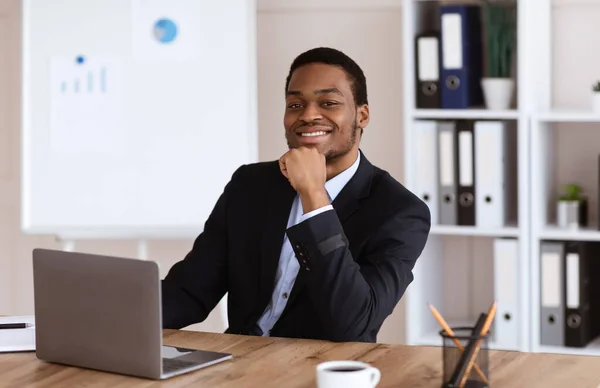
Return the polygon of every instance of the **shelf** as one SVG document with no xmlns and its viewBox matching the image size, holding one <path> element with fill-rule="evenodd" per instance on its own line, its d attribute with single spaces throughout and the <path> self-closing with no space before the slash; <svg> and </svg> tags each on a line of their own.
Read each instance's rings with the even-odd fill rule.
<svg viewBox="0 0 600 388">
<path fill-rule="evenodd" d="M 473 226 L 436 225 L 432 225 L 430 234 L 441 235 L 475 236 L 504 237 L 502 236 L 511 237 L 519 237 L 519 228 L 515 226 L 509 226 L 501 228 L 489 228 Z"/>
<path fill-rule="evenodd" d="M 412 116 L 416 119 L 489 119 L 510 120 L 519 119 L 519 113 L 517 110 L 495 111 L 484 109 L 466 109 L 462 110 L 440 109 L 416 109 Z"/>
<path fill-rule="evenodd" d="M 580 109 L 582 110 L 555 110 L 539 113 L 536 117 L 534 114 L 534 118 L 537 117 L 537 120 L 543 122 L 588 122 L 592 123 L 596 122 L 600 123 L 600 113 L 597 113 L 590 110 Z"/>
<path fill-rule="evenodd" d="M 600 356 L 600 337 L 599 337 L 593 341 L 585 347 L 581 348 L 572 347 L 552 346 L 547 346 L 541 345 L 537 348 L 539 353 L 544 353 L 567 354 L 571 355 L 594 356 Z"/>
<path fill-rule="evenodd" d="M 600 231 L 592 228 L 569 229 L 561 228 L 554 226 L 546 226 L 541 232 L 539 238 L 545 240 L 564 240 L 587 241 L 600 241 Z"/>
</svg>

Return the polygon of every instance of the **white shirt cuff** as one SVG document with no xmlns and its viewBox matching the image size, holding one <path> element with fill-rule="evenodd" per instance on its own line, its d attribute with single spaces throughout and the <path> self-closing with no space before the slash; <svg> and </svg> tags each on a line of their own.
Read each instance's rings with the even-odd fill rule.
<svg viewBox="0 0 600 388">
<path fill-rule="evenodd" d="M 333 210 L 334 209 L 332 205 L 327 205 L 325 206 L 307 213 L 301 215 L 299 219 L 297 224 L 301 223 L 310 218 L 329 210 Z"/>
</svg>

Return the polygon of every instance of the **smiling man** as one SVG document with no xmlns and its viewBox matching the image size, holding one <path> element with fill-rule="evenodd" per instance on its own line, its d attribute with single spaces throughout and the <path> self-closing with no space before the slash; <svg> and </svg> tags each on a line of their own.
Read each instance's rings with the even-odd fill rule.
<svg viewBox="0 0 600 388">
<path fill-rule="evenodd" d="M 375 342 L 382 323 L 391 313 L 413 279 L 412 270 L 426 243 L 430 227 L 430 215 L 426 205 L 383 170 L 372 165 L 359 148 L 360 140 L 369 121 L 366 81 L 360 66 L 342 52 L 329 48 L 316 48 L 303 53 L 293 61 L 286 81 L 284 127 L 289 150 L 277 161 L 242 166 L 233 175 L 188 255 L 173 266 L 163 281 L 163 327 L 177 329 L 204 320 L 224 295 L 228 291 L 229 333 L 347 341 Z"/>
</svg>

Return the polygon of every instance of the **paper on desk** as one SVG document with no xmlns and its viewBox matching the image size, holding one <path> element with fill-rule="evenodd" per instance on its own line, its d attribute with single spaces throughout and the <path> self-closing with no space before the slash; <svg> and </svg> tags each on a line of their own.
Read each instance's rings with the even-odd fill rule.
<svg viewBox="0 0 600 388">
<path fill-rule="evenodd" d="M 24 329 L 0 329 L 0 353 L 4 352 L 35 351 L 35 326 Z M 11 316 L 7 317 L 0 317 L 0 323 L 26 323 L 35 324 L 34 316 Z"/>
</svg>

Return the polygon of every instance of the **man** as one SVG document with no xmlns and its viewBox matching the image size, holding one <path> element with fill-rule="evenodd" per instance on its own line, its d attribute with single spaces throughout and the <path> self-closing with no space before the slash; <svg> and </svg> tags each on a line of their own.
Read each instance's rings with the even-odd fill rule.
<svg viewBox="0 0 600 388">
<path fill-rule="evenodd" d="M 360 137 L 370 120 L 365 78 L 360 67 L 343 53 L 330 48 L 316 48 L 299 55 L 292 64 L 286 82 L 285 134 L 290 150 L 277 161 L 242 166 L 233 175 L 188 255 L 171 269 L 163 282 L 163 327 L 177 329 L 204 320 L 224 295 L 228 291 L 229 333 L 332 340 L 374 342 L 384 320 L 390 315 L 413 278 L 412 269 L 426 242 L 430 227 L 430 214 L 425 204 L 384 171 L 372 165 L 359 150 Z"/>
</svg>

